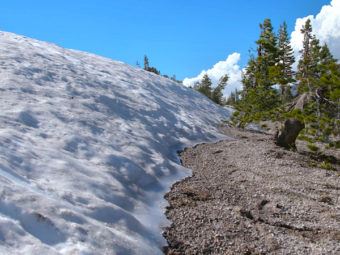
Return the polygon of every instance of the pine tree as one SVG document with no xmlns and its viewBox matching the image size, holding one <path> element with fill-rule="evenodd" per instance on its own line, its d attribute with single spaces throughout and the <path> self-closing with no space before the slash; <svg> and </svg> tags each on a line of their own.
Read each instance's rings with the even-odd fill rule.
<svg viewBox="0 0 340 255">
<path fill-rule="evenodd" d="M 149 67 L 147 71 L 154 73 L 158 75 L 160 75 L 161 74 L 159 70 L 154 67 Z"/>
<path fill-rule="evenodd" d="M 335 97 L 340 95 L 340 70 L 339 66 L 329 50 L 328 45 L 320 46 L 319 40 L 312 33 L 312 28 L 310 20 L 307 20 L 301 31 L 304 35 L 302 54 L 298 67 L 297 79 L 299 80 L 299 93 L 304 93 L 309 95 L 310 99 L 302 113 L 307 127 L 306 132 L 307 134 L 317 138 L 326 141 L 331 133 L 335 134 L 339 133 L 338 121 L 339 117 L 339 99 Z"/>
<path fill-rule="evenodd" d="M 280 102 L 277 91 L 271 87 L 276 83 L 279 75 L 278 58 L 279 53 L 277 39 L 272 25 L 270 19 L 266 19 L 260 26 L 261 33 L 260 34 L 260 38 L 256 41 L 257 47 L 257 57 L 251 56 L 245 71 L 243 74 L 243 90 L 241 98 L 236 105 L 237 109 L 244 113 L 243 118 L 245 121 L 258 120 L 264 118 L 268 118 L 272 110 L 278 106 Z"/>
<path fill-rule="evenodd" d="M 274 32 L 274 30 L 270 19 L 265 19 L 263 23 L 260 26 L 261 31 L 259 40 L 257 40 L 258 50 L 257 67 L 258 71 L 257 76 L 257 83 L 263 86 L 272 86 L 275 82 L 274 80 L 277 75 L 277 67 L 276 67 L 278 51 L 277 44 L 277 38 Z"/>
<path fill-rule="evenodd" d="M 320 52 L 320 64 L 323 68 L 324 72 L 326 70 L 325 66 L 332 63 L 336 63 L 337 61 L 333 56 L 331 53 L 327 44 L 325 44 L 321 47 Z"/>
<path fill-rule="evenodd" d="M 320 61 L 319 64 L 318 69 L 320 73 L 319 87 L 316 92 L 318 99 L 320 102 L 320 118 L 323 116 L 319 124 L 322 125 L 319 127 L 325 130 L 325 125 L 332 127 L 330 131 L 332 130 L 333 134 L 338 135 L 340 131 L 339 129 L 340 111 L 340 66 L 337 61 L 330 52 L 328 47 L 326 44 L 321 47 L 319 54 Z"/>
<path fill-rule="evenodd" d="M 294 73 L 293 74 L 292 66 L 295 61 L 294 54 L 293 50 L 290 44 L 287 28 L 287 24 L 284 22 L 280 27 L 279 31 L 278 52 L 278 62 L 277 60 L 278 72 L 277 81 L 280 85 L 281 89 L 281 101 L 286 102 L 293 98 L 292 97 L 290 88 L 288 84 L 294 81 L 293 77 Z"/>
<path fill-rule="evenodd" d="M 149 71 L 150 66 L 149 65 L 149 60 L 146 54 L 144 57 L 144 70 Z"/>
<path fill-rule="evenodd" d="M 220 105 L 223 105 L 224 102 L 223 97 L 223 92 L 225 87 L 227 83 L 229 78 L 228 75 L 225 75 L 221 77 L 218 84 L 214 90 L 212 92 L 212 97 L 211 99 L 216 103 Z"/>
<path fill-rule="evenodd" d="M 159 70 L 158 71 L 155 67 L 151 67 L 149 61 L 148 57 L 145 54 L 144 59 L 144 70 L 154 73 L 158 75 L 160 75 L 161 74 Z"/>
<path fill-rule="evenodd" d="M 257 57 L 251 56 L 245 71 L 243 74 L 243 82 L 245 89 L 250 88 L 254 88 L 258 86 L 262 86 L 269 87 L 275 83 L 279 72 L 277 64 L 279 51 L 277 43 L 277 38 L 273 30 L 272 24 L 270 19 L 265 19 L 263 23 L 264 24 L 260 24 L 261 33 L 260 34 L 260 38 L 256 41 L 257 47 Z"/>
<path fill-rule="evenodd" d="M 277 51 L 277 38 L 274 32 L 274 30 L 270 19 L 265 19 L 262 25 L 261 23 L 260 26 L 261 32 L 259 40 L 256 42 L 258 46 L 258 56 L 261 57 L 265 58 L 265 60 L 269 63 L 266 63 L 270 66 L 271 66 L 275 65 L 276 61 Z"/>
<path fill-rule="evenodd" d="M 242 75 L 242 81 L 244 88 L 245 93 L 247 90 L 248 89 L 254 88 L 258 85 L 257 76 L 258 71 L 257 70 L 257 63 L 253 56 L 251 56 L 251 57 L 245 70 Z"/>
<path fill-rule="evenodd" d="M 308 142 L 315 141 L 329 142 L 329 145 L 338 146 L 338 142 L 334 142 L 334 137 L 338 137 L 340 132 L 340 65 L 332 55 L 327 45 L 321 46 L 319 40 L 313 33 L 311 21 L 307 20 L 301 31 L 303 35 L 303 46 L 295 78 L 292 68 L 294 61 L 293 51 L 289 43 L 287 28 L 285 23 L 280 27 L 278 37 L 274 35 L 270 20 L 266 19 L 260 26 L 261 30 L 260 38 L 256 41 L 257 45 L 257 56 L 251 56 L 242 78 L 243 92 L 237 101 L 237 93 L 232 93 L 227 102 L 234 105 L 237 110 L 234 115 L 232 120 L 241 126 L 253 121 L 268 120 L 285 120 L 285 129 L 277 136 L 276 141 L 278 145 L 291 148 L 295 146 L 295 140 L 300 131 L 304 128 L 302 135 Z M 299 95 L 290 101 L 290 90 L 288 85 L 297 80 Z M 281 87 L 281 99 L 272 85 L 279 83 Z M 291 104 L 282 104 L 287 102 Z"/>
<path fill-rule="evenodd" d="M 206 96 L 211 99 L 212 93 L 212 84 L 211 80 L 207 74 L 205 74 L 202 79 L 201 83 L 197 86 L 197 91 L 198 91 Z"/>
<path fill-rule="evenodd" d="M 312 33 L 312 28 L 310 19 L 308 19 L 305 24 L 301 30 L 301 32 L 303 35 L 303 48 L 300 52 L 301 54 L 301 58 L 298 65 L 297 79 L 299 80 L 299 84 L 298 88 L 299 94 L 307 91 L 312 92 L 315 88 L 315 83 L 316 83 L 315 79 L 319 77 L 317 69 L 320 50 L 319 42 L 316 37 Z"/>
</svg>

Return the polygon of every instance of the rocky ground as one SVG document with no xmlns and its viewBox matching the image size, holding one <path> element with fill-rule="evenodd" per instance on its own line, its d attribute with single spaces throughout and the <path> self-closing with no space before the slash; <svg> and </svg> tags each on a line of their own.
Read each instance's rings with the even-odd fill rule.
<svg viewBox="0 0 340 255">
<path fill-rule="evenodd" d="M 174 223 L 163 233 L 170 246 L 165 248 L 165 254 L 340 254 L 340 178 L 339 171 L 331 171 L 313 167 L 309 158 L 298 153 L 285 150 L 275 146 L 269 135 L 241 131 L 236 129 L 224 128 L 224 133 L 236 139 L 223 141 L 213 144 L 204 144 L 188 149 L 181 153 L 183 165 L 193 170 L 193 176 L 175 184 L 166 196 L 169 203 L 166 216 Z"/>
</svg>

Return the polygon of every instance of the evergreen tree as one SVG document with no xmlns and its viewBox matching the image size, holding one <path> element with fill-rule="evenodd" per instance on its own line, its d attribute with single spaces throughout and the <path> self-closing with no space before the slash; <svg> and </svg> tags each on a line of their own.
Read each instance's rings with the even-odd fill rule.
<svg viewBox="0 0 340 255">
<path fill-rule="evenodd" d="M 243 90 L 240 98 L 238 99 L 237 93 L 232 93 L 227 102 L 234 105 L 237 110 L 233 117 L 233 121 L 237 121 L 238 125 L 243 126 L 250 122 L 264 120 L 285 120 L 285 130 L 278 135 L 276 141 L 281 146 L 294 146 L 296 137 L 303 128 L 302 135 L 308 142 L 320 141 L 339 146 L 332 139 L 339 136 L 340 114 L 340 66 L 337 61 L 332 55 L 327 45 L 320 46 L 320 42 L 313 32 L 310 19 L 306 21 L 301 31 L 303 35 L 303 46 L 295 78 L 292 68 L 294 61 L 293 51 L 289 43 L 287 28 L 285 23 L 280 27 L 278 37 L 274 35 L 270 20 L 266 19 L 260 26 L 261 30 L 260 38 L 256 41 L 257 45 L 257 56 L 251 56 L 243 75 Z M 292 101 L 289 84 L 293 82 L 296 78 L 299 95 Z M 273 88 L 273 84 L 279 84 L 281 88 L 281 98 Z M 282 104 L 287 102 L 291 104 Z"/>
<path fill-rule="evenodd" d="M 249 121 L 269 118 L 273 114 L 273 110 L 280 105 L 280 99 L 276 90 L 271 86 L 278 82 L 277 81 L 280 74 L 280 68 L 278 64 L 279 55 L 278 40 L 274 32 L 270 19 L 266 19 L 260 26 L 261 33 L 259 38 L 256 42 L 257 46 L 257 57 L 251 56 L 242 78 L 243 86 L 242 96 L 235 104 L 237 110 L 243 112 L 241 119 L 242 125 Z M 233 99 L 229 99 L 230 102 Z"/>
<path fill-rule="evenodd" d="M 263 23 L 264 24 L 260 24 L 261 33 L 260 34 L 260 38 L 256 41 L 257 47 L 257 57 L 251 56 L 243 76 L 242 82 L 243 82 L 245 90 L 248 88 L 254 88 L 258 86 L 262 86 L 269 87 L 275 83 L 279 72 L 277 63 L 279 51 L 277 43 L 277 38 L 273 30 L 272 24 L 270 19 L 265 19 Z"/>
<path fill-rule="evenodd" d="M 218 84 L 214 90 L 213 90 L 211 94 L 212 94 L 212 98 L 211 99 L 216 103 L 220 105 L 223 105 L 224 102 L 223 97 L 223 92 L 225 87 L 227 83 L 229 78 L 228 75 L 225 75 L 221 77 Z"/>
<path fill-rule="evenodd" d="M 335 98 L 331 98 L 331 94 L 338 89 L 339 89 L 340 71 L 340 66 L 337 62 L 337 61 L 330 52 L 329 48 L 325 43 L 321 48 L 319 54 L 319 60 L 320 58 L 318 69 L 320 73 L 320 82 L 319 87 L 323 90 L 326 97 L 330 99 L 330 100 Z"/>
<path fill-rule="evenodd" d="M 306 125 L 306 134 L 318 139 L 326 141 L 331 133 L 338 136 L 339 130 L 339 111 L 340 73 L 339 66 L 329 50 L 328 45 L 320 46 L 319 40 L 312 33 L 312 28 L 310 20 L 307 20 L 301 31 L 304 35 L 302 54 L 298 67 L 297 79 L 299 80 L 299 93 L 307 93 L 311 98 L 302 113 L 302 115 Z"/>
<path fill-rule="evenodd" d="M 261 32 L 260 37 L 256 42 L 258 47 L 257 50 L 257 58 L 251 56 L 246 69 L 243 75 L 242 81 L 244 86 L 243 88 L 242 97 L 237 104 L 239 110 L 244 111 L 249 118 L 260 112 L 268 112 L 275 108 L 279 103 L 278 93 L 272 88 L 276 81 L 278 76 L 278 64 L 277 64 L 279 52 L 277 42 L 277 38 L 274 32 L 270 19 L 266 19 L 260 26 Z"/>
<path fill-rule="evenodd" d="M 260 26 L 261 32 L 259 40 L 257 40 L 258 50 L 258 57 L 263 57 L 266 61 L 269 66 L 271 66 L 275 65 L 276 61 L 277 51 L 277 38 L 274 32 L 274 30 L 270 19 L 265 19 L 262 25 L 261 23 Z"/>
<path fill-rule="evenodd" d="M 150 66 L 149 65 L 149 60 L 146 54 L 144 57 L 144 70 L 149 71 Z"/>
<path fill-rule="evenodd" d="M 330 51 L 328 46 L 326 45 L 328 44 L 325 44 L 321 47 L 320 52 L 320 64 L 323 68 L 324 72 L 326 70 L 325 66 L 332 63 L 336 63 L 337 61 L 333 56 Z"/>
<path fill-rule="evenodd" d="M 292 99 L 291 91 L 289 86 L 289 82 L 290 83 L 294 81 L 293 77 L 294 73 L 293 74 L 292 66 L 295 61 L 294 54 L 293 50 L 290 44 L 287 28 L 287 24 L 284 22 L 280 27 L 279 31 L 278 52 L 278 70 L 277 83 L 280 84 L 281 90 L 281 98 L 284 103 Z"/>
<path fill-rule="evenodd" d="M 320 73 L 320 77 L 318 89 L 316 90 L 317 98 L 320 102 L 320 119 L 319 123 L 321 128 L 325 130 L 325 126 L 332 127 L 333 134 L 338 135 L 340 131 L 339 129 L 340 111 L 340 66 L 330 52 L 328 47 L 325 43 L 325 45 L 321 47 L 320 54 L 320 60 L 318 69 Z"/>
<path fill-rule="evenodd" d="M 248 89 L 254 88 L 258 85 L 257 80 L 257 72 L 258 74 L 257 67 L 257 63 L 253 56 L 251 56 L 251 57 L 246 68 L 245 67 L 245 72 L 243 72 L 242 77 L 242 81 L 244 88 L 245 93 Z"/>
<path fill-rule="evenodd" d="M 310 19 L 308 19 L 305 24 L 301 30 L 301 32 L 303 35 L 303 48 L 300 52 L 301 54 L 301 58 L 298 65 L 297 79 L 299 80 L 299 84 L 298 88 L 299 94 L 307 91 L 312 92 L 315 88 L 316 78 L 319 78 L 317 69 L 320 50 L 319 42 L 316 38 L 312 33 L 312 28 Z"/>
<path fill-rule="evenodd" d="M 256 42 L 258 46 L 257 69 L 257 84 L 264 86 L 272 86 L 275 82 L 274 80 L 277 75 L 277 64 L 276 66 L 277 60 L 278 51 L 277 44 L 277 38 L 274 32 L 274 30 L 270 19 L 265 19 L 263 23 L 260 26 L 261 31 L 259 40 Z"/>
<path fill-rule="evenodd" d="M 211 99 L 212 93 L 212 84 L 211 80 L 207 74 L 205 74 L 202 79 L 201 84 L 200 82 L 196 88 L 197 90 L 198 91 L 206 96 Z"/>
<path fill-rule="evenodd" d="M 148 71 L 156 74 L 159 75 L 161 74 L 159 70 L 154 67 L 150 67 L 146 70 Z"/>
<path fill-rule="evenodd" d="M 151 67 L 149 61 L 148 57 L 145 54 L 144 59 L 144 70 L 154 73 L 158 75 L 160 75 L 161 74 L 159 70 L 158 71 L 155 67 Z"/>
</svg>

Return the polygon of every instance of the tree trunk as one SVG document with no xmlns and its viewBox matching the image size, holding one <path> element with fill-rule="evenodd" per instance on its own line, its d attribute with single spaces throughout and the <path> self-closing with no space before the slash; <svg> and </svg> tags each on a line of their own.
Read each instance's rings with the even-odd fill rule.
<svg viewBox="0 0 340 255">
<path fill-rule="evenodd" d="M 297 137 L 302 129 L 306 128 L 305 127 L 304 123 L 296 119 L 290 119 L 286 120 L 282 129 L 275 134 L 275 143 L 279 146 L 284 147 L 289 149 L 293 148 L 294 149 L 296 148 L 295 143 Z M 294 110 L 303 110 L 305 105 L 311 100 L 311 93 L 304 93 L 297 98 L 289 105 L 288 109 L 289 111 Z"/>
<path fill-rule="evenodd" d="M 289 119 L 285 121 L 284 126 L 282 130 L 276 134 L 276 144 L 282 147 L 288 148 L 288 149 L 292 148 L 296 148 L 295 143 L 297 137 L 299 133 L 306 126 L 302 122 L 296 119 Z"/>
</svg>

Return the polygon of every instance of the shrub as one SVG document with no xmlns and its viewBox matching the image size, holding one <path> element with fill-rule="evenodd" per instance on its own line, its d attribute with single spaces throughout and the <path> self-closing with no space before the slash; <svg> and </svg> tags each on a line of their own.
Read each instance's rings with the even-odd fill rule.
<svg viewBox="0 0 340 255">
<path fill-rule="evenodd" d="M 331 163 L 324 161 L 323 162 L 319 164 L 319 167 L 326 170 L 335 170 Z"/>
<path fill-rule="evenodd" d="M 310 151 L 314 153 L 318 152 L 319 150 L 319 148 L 315 145 L 311 143 L 308 143 L 307 146 Z"/>
</svg>

